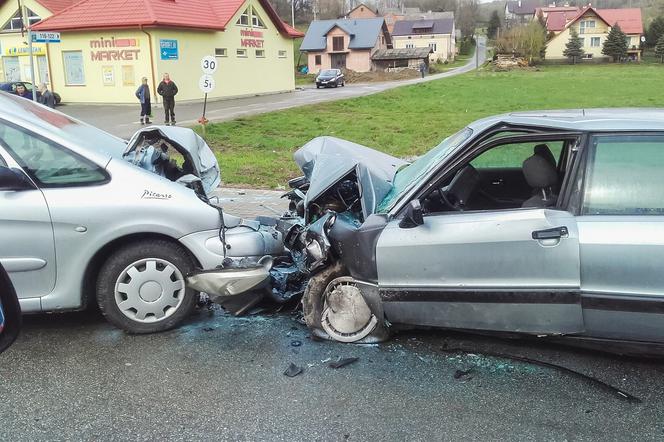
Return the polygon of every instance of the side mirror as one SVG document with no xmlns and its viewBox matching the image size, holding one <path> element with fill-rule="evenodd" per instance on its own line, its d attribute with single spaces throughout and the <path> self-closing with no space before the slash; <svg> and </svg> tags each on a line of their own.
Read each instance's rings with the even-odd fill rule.
<svg viewBox="0 0 664 442">
<path fill-rule="evenodd" d="M 15 290 L 5 270 L 0 263 L 0 354 L 12 344 L 18 335 L 21 327 L 22 320 L 20 307 Z"/>
<path fill-rule="evenodd" d="M 412 200 L 408 205 L 406 209 L 404 217 L 399 224 L 399 228 L 412 228 L 424 224 L 423 213 L 420 202 L 419 200 Z"/>
<path fill-rule="evenodd" d="M 34 187 L 32 184 L 22 172 L 18 170 L 8 168 L 4 166 L 0 166 L 0 190 L 9 190 L 13 191 L 22 190 L 33 189 Z"/>
</svg>

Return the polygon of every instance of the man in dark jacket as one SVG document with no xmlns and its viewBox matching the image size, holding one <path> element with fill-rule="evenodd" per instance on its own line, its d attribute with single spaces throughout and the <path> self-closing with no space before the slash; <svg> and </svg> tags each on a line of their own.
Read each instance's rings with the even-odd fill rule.
<svg viewBox="0 0 664 442">
<path fill-rule="evenodd" d="M 55 108 L 56 104 L 55 98 L 52 92 L 50 91 L 45 83 L 40 83 L 39 88 L 40 95 L 38 98 L 38 102 L 42 104 L 51 108 Z"/>
<path fill-rule="evenodd" d="M 145 76 L 142 79 L 142 84 L 138 88 L 135 94 L 139 100 L 141 104 L 141 108 L 140 121 L 142 125 L 150 124 L 149 116 L 151 115 L 151 106 L 150 89 L 148 85 L 148 80 Z"/>
<path fill-rule="evenodd" d="M 175 96 L 178 92 L 178 89 L 176 85 L 170 78 L 169 73 L 164 73 L 162 83 L 161 81 L 157 89 L 158 94 L 162 96 L 163 100 L 165 115 L 165 125 L 176 125 L 174 110 L 175 102 Z"/>
</svg>

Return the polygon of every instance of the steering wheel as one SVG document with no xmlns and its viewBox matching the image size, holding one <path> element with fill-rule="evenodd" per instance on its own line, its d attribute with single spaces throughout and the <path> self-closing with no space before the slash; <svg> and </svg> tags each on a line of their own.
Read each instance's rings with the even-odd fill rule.
<svg viewBox="0 0 664 442">
<path fill-rule="evenodd" d="M 451 181 L 449 185 L 443 188 L 439 188 L 438 191 L 441 200 L 445 206 L 452 210 L 459 211 L 463 211 L 469 199 L 475 191 L 476 188 L 479 183 L 479 174 L 475 168 L 469 164 L 464 167 L 457 172 Z"/>
</svg>

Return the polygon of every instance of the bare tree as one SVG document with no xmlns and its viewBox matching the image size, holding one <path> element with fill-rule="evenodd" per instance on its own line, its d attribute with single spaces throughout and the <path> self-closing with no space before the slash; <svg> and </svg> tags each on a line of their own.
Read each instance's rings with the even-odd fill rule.
<svg viewBox="0 0 664 442">
<path fill-rule="evenodd" d="M 459 4 L 456 16 L 456 22 L 463 38 L 469 38 L 474 35 L 479 11 L 479 8 L 477 0 L 465 0 Z"/>
</svg>

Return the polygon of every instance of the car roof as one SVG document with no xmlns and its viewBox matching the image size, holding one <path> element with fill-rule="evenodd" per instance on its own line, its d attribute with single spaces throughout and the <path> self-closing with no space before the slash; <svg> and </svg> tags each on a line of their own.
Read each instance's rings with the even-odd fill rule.
<svg viewBox="0 0 664 442">
<path fill-rule="evenodd" d="M 0 90 L 0 120 L 4 120 L 19 126 L 57 142 L 100 164 L 105 164 L 113 157 L 120 158 L 127 144 L 121 139 L 83 122 L 22 97 L 20 97 Z"/>
<path fill-rule="evenodd" d="M 543 127 L 562 130 L 587 132 L 592 131 L 664 131 L 664 109 L 652 108 L 594 108 L 590 109 L 548 110 L 517 112 L 499 115 L 481 119 L 468 126 L 476 132 L 497 124 L 503 124 Z"/>
</svg>

